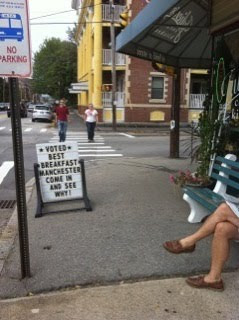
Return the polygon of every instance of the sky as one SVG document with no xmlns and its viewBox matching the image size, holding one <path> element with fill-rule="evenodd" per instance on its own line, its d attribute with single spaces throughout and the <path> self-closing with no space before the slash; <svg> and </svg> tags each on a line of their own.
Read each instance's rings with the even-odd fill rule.
<svg viewBox="0 0 239 320">
<path fill-rule="evenodd" d="M 71 0 L 28 0 L 29 8 L 30 20 L 31 40 L 32 54 L 33 54 L 40 49 L 40 46 L 46 38 L 56 37 L 66 41 L 67 37 L 66 31 L 68 27 L 73 28 L 74 24 L 64 25 L 53 25 L 34 25 L 34 23 L 62 22 L 69 22 L 67 23 L 77 22 L 77 18 L 76 11 L 71 8 Z M 46 17 L 41 16 L 49 15 L 62 12 L 63 11 L 70 11 L 68 12 L 54 15 Z M 33 19 L 38 17 L 42 17 L 38 19 Z"/>
</svg>

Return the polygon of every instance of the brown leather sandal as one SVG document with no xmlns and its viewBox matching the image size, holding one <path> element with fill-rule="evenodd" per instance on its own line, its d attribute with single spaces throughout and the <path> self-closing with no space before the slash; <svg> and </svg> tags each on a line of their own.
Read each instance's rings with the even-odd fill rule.
<svg viewBox="0 0 239 320">
<path fill-rule="evenodd" d="M 200 275 L 202 276 L 190 277 L 186 279 L 186 283 L 190 286 L 196 288 L 201 288 L 210 289 L 218 291 L 223 291 L 224 289 L 224 285 L 222 279 L 218 281 L 210 283 L 209 282 L 205 282 L 204 277 L 204 276 Z"/>
<path fill-rule="evenodd" d="M 174 240 L 170 241 L 166 241 L 163 245 L 164 248 L 171 253 L 177 254 L 184 253 L 190 253 L 194 251 L 196 246 L 195 245 L 185 248 L 184 249 L 179 241 L 180 240 Z"/>
</svg>

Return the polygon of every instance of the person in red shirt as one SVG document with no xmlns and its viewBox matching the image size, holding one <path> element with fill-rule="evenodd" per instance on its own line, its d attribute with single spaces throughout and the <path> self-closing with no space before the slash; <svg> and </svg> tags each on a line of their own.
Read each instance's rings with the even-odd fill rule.
<svg viewBox="0 0 239 320">
<path fill-rule="evenodd" d="M 59 142 L 64 142 L 66 138 L 67 124 L 68 119 L 69 111 L 67 107 L 64 102 L 64 100 L 60 100 L 59 106 L 56 107 L 55 111 L 57 119 L 58 128 L 59 136 Z"/>
</svg>

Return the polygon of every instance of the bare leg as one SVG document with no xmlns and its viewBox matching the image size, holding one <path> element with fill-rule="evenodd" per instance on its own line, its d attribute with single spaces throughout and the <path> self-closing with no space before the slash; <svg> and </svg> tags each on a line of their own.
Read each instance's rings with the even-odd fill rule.
<svg viewBox="0 0 239 320">
<path fill-rule="evenodd" d="M 216 210 L 205 222 L 200 229 L 193 234 L 180 240 L 181 245 L 186 248 L 191 246 L 195 244 L 198 241 L 208 236 L 213 233 L 214 233 L 216 227 L 218 223 L 223 222 L 229 221 L 235 225 L 237 224 L 239 227 L 239 219 L 230 208 L 226 203 L 222 203 Z"/>
<path fill-rule="evenodd" d="M 212 252 L 211 265 L 210 272 L 205 276 L 204 280 L 207 282 L 213 282 L 217 281 L 221 279 L 221 274 L 224 264 L 228 258 L 230 247 L 230 240 L 233 239 L 239 239 L 239 237 L 238 228 L 230 223 L 231 222 L 221 222 L 216 225 L 216 226 L 212 243 Z"/>
</svg>

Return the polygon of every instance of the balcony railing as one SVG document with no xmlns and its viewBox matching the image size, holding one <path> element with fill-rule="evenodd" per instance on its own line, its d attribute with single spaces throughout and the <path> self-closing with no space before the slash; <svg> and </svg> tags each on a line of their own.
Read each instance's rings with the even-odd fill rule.
<svg viewBox="0 0 239 320">
<path fill-rule="evenodd" d="M 203 109 L 203 103 L 206 97 L 206 94 L 190 94 L 189 108 L 192 109 Z"/>
<path fill-rule="evenodd" d="M 111 102 L 112 96 L 112 92 L 102 92 L 102 100 L 103 106 L 104 108 L 111 107 L 112 107 L 112 100 Z M 116 92 L 115 96 L 116 106 L 118 108 L 123 108 L 125 103 L 124 104 L 125 97 L 125 93 L 123 92 Z"/>
<path fill-rule="evenodd" d="M 112 65 L 112 62 L 111 49 L 103 49 L 103 65 Z M 115 53 L 115 64 L 118 65 L 125 65 L 126 63 L 126 56 L 123 54 L 119 53 Z"/>
<path fill-rule="evenodd" d="M 111 21 L 111 9 L 109 4 L 103 4 L 102 7 L 102 17 L 103 21 Z M 114 22 L 120 22 L 120 14 L 124 11 L 126 7 L 124 6 L 119 5 L 115 5 L 114 12 Z"/>
</svg>

